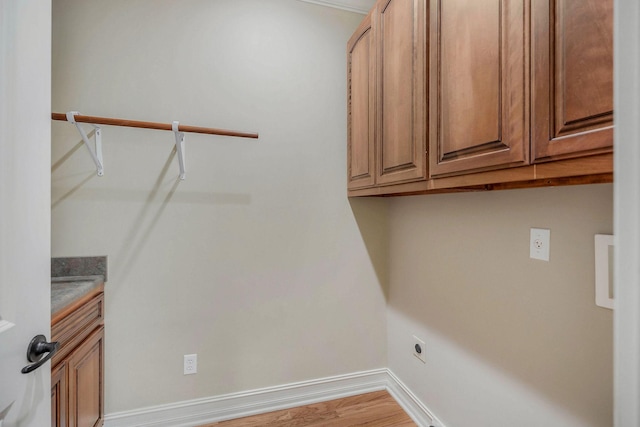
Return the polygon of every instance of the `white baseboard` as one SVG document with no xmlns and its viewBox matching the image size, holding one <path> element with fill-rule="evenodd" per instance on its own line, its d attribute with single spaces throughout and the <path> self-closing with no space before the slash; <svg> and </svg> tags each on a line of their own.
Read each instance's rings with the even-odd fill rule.
<svg viewBox="0 0 640 427">
<path fill-rule="evenodd" d="M 410 389 L 389 370 L 387 370 L 388 380 L 388 391 L 411 418 L 421 427 L 433 426 L 434 427 L 445 427 L 443 423 L 412 393 Z"/>
<path fill-rule="evenodd" d="M 310 404 L 386 389 L 398 402 L 412 419 L 421 427 L 435 426 L 443 427 L 431 413 L 389 369 L 374 370 L 308 381 L 238 393 L 180 402 L 105 415 L 104 427 L 190 427 Z"/>
</svg>

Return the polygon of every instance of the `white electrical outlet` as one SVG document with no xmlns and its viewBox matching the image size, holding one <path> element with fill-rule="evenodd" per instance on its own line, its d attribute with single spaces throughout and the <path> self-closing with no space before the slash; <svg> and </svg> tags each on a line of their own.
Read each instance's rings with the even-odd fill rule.
<svg viewBox="0 0 640 427">
<path fill-rule="evenodd" d="M 188 375 L 197 373 L 197 354 L 191 354 L 187 355 L 184 355 L 184 375 Z"/>
<path fill-rule="evenodd" d="M 425 343 L 421 340 L 415 336 L 413 336 L 413 347 L 412 351 L 414 356 L 424 363 L 426 363 L 425 355 L 426 351 Z"/>
<path fill-rule="evenodd" d="M 531 228 L 530 233 L 530 258 L 535 259 L 546 261 L 549 261 L 550 247 L 550 229 L 545 229 Z"/>
</svg>

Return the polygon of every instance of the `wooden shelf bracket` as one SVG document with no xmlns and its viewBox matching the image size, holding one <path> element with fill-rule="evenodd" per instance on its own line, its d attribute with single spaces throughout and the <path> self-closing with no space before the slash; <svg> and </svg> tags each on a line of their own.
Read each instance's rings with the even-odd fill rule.
<svg viewBox="0 0 640 427">
<path fill-rule="evenodd" d="M 93 134 L 94 138 L 94 146 L 92 147 L 89 141 L 89 137 L 84 130 L 75 119 L 75 116 L 79 114 L 77 111 L 71 111 L 66 113 L 66 120 L 75 125 L 81 136 L 96 166 L 98 176 L 101 177 L 104 175 L 104 166 L 102 153 L 102 149 L 101 128 L 93 124 L 90 125 L 94 128 Z"/>
</svg>

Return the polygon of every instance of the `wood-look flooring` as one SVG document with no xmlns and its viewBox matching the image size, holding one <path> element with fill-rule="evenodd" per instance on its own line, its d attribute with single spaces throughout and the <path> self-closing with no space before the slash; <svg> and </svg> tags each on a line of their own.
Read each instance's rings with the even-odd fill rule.
<svg viewBox="0 0 640 427">
<path fill-rule="evenodd" d="M 357 426 L 380 427 L 416 427 L 416 425 L 387 391 L 380 391 L 370 393 L 278 411 L 232 420 L 223 421 L 205 425 L 200 427 L 305 427 L 309 426 L 348 427 Z"/>
</svg>

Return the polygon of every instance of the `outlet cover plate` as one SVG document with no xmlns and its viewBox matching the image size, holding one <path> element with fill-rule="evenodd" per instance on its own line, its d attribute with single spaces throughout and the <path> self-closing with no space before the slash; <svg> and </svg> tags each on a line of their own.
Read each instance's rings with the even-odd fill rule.
<svg viewBox="0 0 640 427">
<path fill-rule="evenodd" d="M 184 355 L 184 367 L 183 374 L 186 375 L 196 374 L 197 372 L 197 354 L 187 354 L 189 355 Z"/>
<path fill-rule="evenodd" d="M 530 233 L 530 259 L 536 259 L 545 261 L 549 261 L 550 247 L 550 229 L 531 228 Z"/>
</svg>

